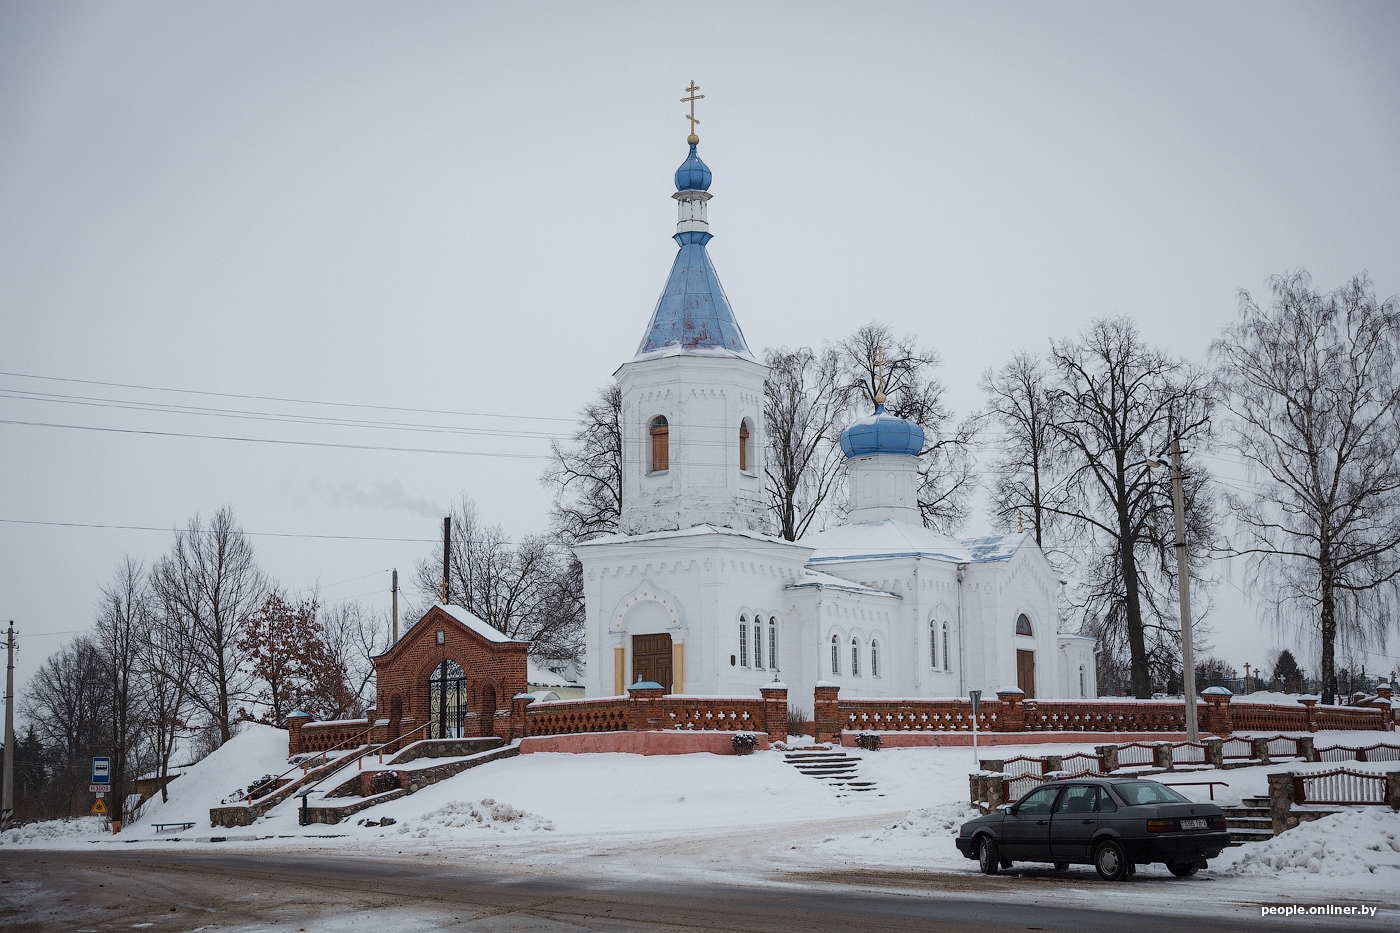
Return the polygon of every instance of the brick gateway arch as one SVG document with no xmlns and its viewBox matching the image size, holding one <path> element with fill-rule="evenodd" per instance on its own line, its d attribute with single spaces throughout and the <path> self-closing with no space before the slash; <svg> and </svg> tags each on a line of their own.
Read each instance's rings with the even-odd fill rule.
<svg viewBox="0 0 1400 933">
<path fill-rule="evenodd" d="M 512 640 L 458 606 L 435 605 L 387 652 L 375 659 L 378 724 L 386 726 L 390 739 L 416 732 L 415 738 L 451 738 L 499 735 L 511 739 L 510 698 L 528 690 L 527 661 L 529 642 Z"/>
</svg>

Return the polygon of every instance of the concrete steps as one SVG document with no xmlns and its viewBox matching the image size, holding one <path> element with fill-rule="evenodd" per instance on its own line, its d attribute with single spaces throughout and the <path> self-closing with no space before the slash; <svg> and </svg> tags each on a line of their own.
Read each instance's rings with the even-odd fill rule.
<svg viewBox="0 0 1400 933">
<path fill-rule="evenodd" d="M 1233 843 L 1237 845 L 1271 839 L 1275 836 L 1269 798 L 1263 797 L 1247 797 L 1242 799 L 1240 807 L 1221 807 Z M 1301 823 L 1317 819 L 1341 811 L 1321 809 L 1290 810 L 1284 830 L 1293 828 Z"/>
<path fill-rule="evenodd" d="M 850 793 L 878 793 L 875 781 L 857 780 L 860 759 L 840 749 L 794 749 L 784 753 L 785 761 L 802 773 L 824 781 L 837 790 L 839 797 Z"/>
</svg>

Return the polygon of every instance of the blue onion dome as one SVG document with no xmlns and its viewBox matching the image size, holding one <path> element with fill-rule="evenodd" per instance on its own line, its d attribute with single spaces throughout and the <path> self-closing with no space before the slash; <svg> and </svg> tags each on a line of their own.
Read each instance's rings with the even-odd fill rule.
<svg viewBox="0 0 1400 933">
<path fill-rule="evenodd" d="M 873 414 L 854 422 L 840 434 L 841 448 L 848 459 L 878 454 L 897 454 L 918 457 L 924 444 L 924 429 L 914 422 L 889 414 L 881 402 Z"/>
<path fill-rule="evenodd" d="M 696 143 L 692 143 L 690 147 L 689 156 L 677 170 L 675 174 L 675 184 L 678 191 L 707 191 L 712 181 L 712 175 L 710 170 L 698 156 Z"/>
</svg>

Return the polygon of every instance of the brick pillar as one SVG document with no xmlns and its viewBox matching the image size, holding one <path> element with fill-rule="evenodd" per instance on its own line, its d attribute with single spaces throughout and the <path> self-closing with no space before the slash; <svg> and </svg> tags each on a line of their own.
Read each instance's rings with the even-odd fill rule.
<svg viewBox="0 0 1400 933">
<path fill-rule="evenodd" d="M 1154 747 L 1154 767 L 1170 770 L 1173 768 L 1173 746 L 1169 743 L 1157 743 Z"/>
<path fill-rule="evenodd" d="M 1311 762 L 1316 762 L 1320 760 L 1315 747 L 1315 740 L 1313 736 L 1303 736 L 1298 739 L 1298 745 L 1300 754 L 1304 761 Z"/>
<path fill-rule="evenodd" d="M 1318 731 L 1316 714 L 1317 698 L 1312 697 L 1310 698 L 1302 698 L 1300 701 L 1305 707 L 1307 723 L 1307 728 L 1309 732 L 1314 732 Z"/>
<path fill-rule="evenodd" d="M 1223 688 L 1212 687 L 1202 692 L 1202 697 L 1206 702 L 1204 717 L 1203 730 L 1223 738 L 1233 734 L 1233 727 L 1231 705 L 1231 693 Z"/>
<path fill-rule="evenodd" d="M 303 726 L 311 720 L 311 716 L 305 712 L 295 711 L 287 716 L 287 724 L 289 733 L 288 756 L 291 757 L 302 753 L 302 740 L 301 731 Z"/>
<path fill-rule="evenodd" d="M 646 687 L 635 685 L 627 688 L 630 701 L 627 716 L 627 727 L 629 731 L 653 731 L 665 728 L 665 720 L 663 707 L 665 688 L 659 685 Z"/>
<path fill-rule="evenodd" d="M 787 718 L 788 705 L 786 684 L 775 681 L 761 687 L 760 691 L 763 698 L 764 730 L 768 733 L 770 741 L 788 741 Z"/>
<path fill-rule="evenodd" d="M 1257 737 L 1252 740 L 1252 757 L 1257 759 L 1262 764 L 1267 765 L 1272 763 L 1269 756 L 1268 740 L 1265 738 Z"/>
<path fill-rule="evenodd" d="M 1105 773 L 1111 773 L 1118 769 L 1118 745 L 1102 745 L 1095 747 L 1095 754 L 1099 756 L 1102 762 L 1102 768 Z"/>
<path fill-rule="evenodd" d="M 511 710 L 511 740 L 528 736 L 527 707 L 534 702 L 534 697 L 528 693 L 519 693 L 513 696 Z"/>
<path fill-rule="evenodd" d="M 1207 763 L 1212 767 L 1218 769 L 1222 768 L 1224 763 L 1223 756 L 1223 738 L 1209 738 L 1205 742 Z"/>
<path fill-rule="evenodd" d="M 1024 692 L 1018 688 L 1009 687 L 998 690 L 997 695 L 1001 707 L 999 713 L 995 731 L 1002 732 L 1021 732 L 1025 730 Z"/>
<path fill-rule="evenodd" d="M 1380 684 L 1377 689 L 1377 699 L 1376 703 L 1382 710 L 1383 731 L 1393 731 L 1395 727 L 1394 711 L 1391 705 L 1392 689 L 1388 684 Z"/>
<path fill-rule="evenodd" d="M 1267 775 L 1269 790 L 1270 810 L 1273 826 L 1273 833 L 1277 836 L 1288 828 L 1288 817 L 1294 797 L 1294 776 L 1290 773 L 1280 773 Z"/>
<path fill-rule="evenodd" d="M 814 737 L 816 742 L 833 741 L 839 744 L 841 735 L 842 725 L 839 709 L 839 685 L 822 681 L 815 684 L 814 697 Z"/>
</svg>

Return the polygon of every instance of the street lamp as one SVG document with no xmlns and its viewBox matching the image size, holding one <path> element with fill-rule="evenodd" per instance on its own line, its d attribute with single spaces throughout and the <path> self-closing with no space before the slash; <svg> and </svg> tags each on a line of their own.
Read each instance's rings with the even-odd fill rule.
<svg viewBox="0 0 1400 933">
<path fill-rule="evenodd" d="M 1180 615 L 1182 639 L 1183 679 L 1187 741 L 1192 743 L 1199 741 L 1196 701 L 1188 571 L 1187 563 L 1180 447 L 1179 439 L 1174 437 L 1171 443 L 1170 454 L 1175 525 L 1175 544 L 1178 570 Z M 1148 467 L 1155 468 L 1163 464 L 1161 457 L 1149 457 L 1144 461 Z"/>
</svg>

